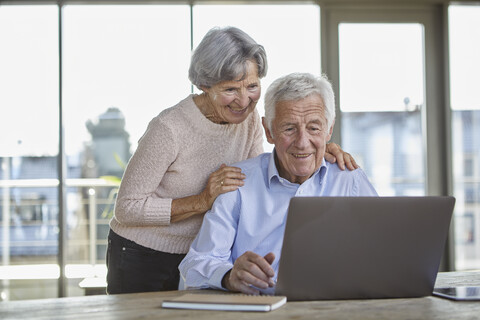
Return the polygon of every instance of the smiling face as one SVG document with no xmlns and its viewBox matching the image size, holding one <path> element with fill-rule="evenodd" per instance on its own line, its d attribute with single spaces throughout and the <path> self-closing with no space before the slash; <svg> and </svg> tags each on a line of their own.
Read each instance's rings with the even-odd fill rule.
<svg viewBox="0 0 480 320">
<path fill-rule="evenodd" d="M 223 81 L 209 88 L 201 88 L 206 94 L 211 109 L 213 109 L 214 119 L 218 122 L 223 122 L 237 124 L 245 120 L 250 113 L 254 110 L 261 93 L 260 80 L 258 76 L 258 68 L 255 63 L 248 61 L 245 75 L 236 80 L 228 81 Z"/>
<path fill-rule="evenodd" d="M 326 144 L 330 139 L 333 129 L 333 124 L 329 129 L 327 126 L 327 121 L 324 114 L 324 104 L 322 98 L 317 94 L 313 94 L 303 99 L 294 101 L 281 101 L 276 104 L 276 114 L 272 124 L 272 130 L 270 131 L 267 126 L 264 119 L 263 123 L 268 142 L 275 145 L 276 159 L 276 165 L 280 175 L 291 182 L 300 184 L 306 181 L 320 166 L 324 156 Z"/>
</svg>

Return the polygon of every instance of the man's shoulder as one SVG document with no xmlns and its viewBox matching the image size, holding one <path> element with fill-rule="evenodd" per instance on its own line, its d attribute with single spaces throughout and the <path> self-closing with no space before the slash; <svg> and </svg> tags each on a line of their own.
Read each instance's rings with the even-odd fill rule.
<svg viewBox="0 0 480 320">
<path fill-rule="evenodd" d="M 268 166 L 268 162 L 271 154 L 269 153 L 263 153 L 255 157 L 251 158 L 232 164 L 232 166 L 242 169 L 242 172 L 248 176 L 248 173 L 252 173 L 261 171 L 265 170 Z"/>
<path fill-rule="evenodd" d="M 268 173 L 268 165 L 271 154 L 269 153 L 263 153 L 258 156 L 234 163 L 230 166 L 239 167 L 246 176 L 243 186 L 234 191 L 220 194 L 214 204 L 214 207 L 221 206 L 224 208 L 231 208 L 228 210 L 236 211 L 232 208 L 238 207 L 239 204 L 247 199 L 254 200 L 260 195 L 264 194 L 264 187 L 266 183 L 266 177 Z"/>
<path fill-rule="evenodd" d="M 247 195 L 255 194 L 259 186 L 263 184 L 258 182 L 263 181 L 264 173 L 267 170 L 263 168 L 268 165 L 270 153 L 263 153 L 256 157 L 251 158 L 231 164 L 230 165 L 241 169 L 246 176 L 243 186 L 234 191 L 220 194 L 215 201 L 212 210 L 215 211 L 217 207 L 230 208 L 227 210 L 235 211 L 231 209 L 239 205 L 239 197 L 243 198 Z"/>
<path fill-rule="evenodd" d="M 354 175 L 358 174 L 359 171 L 362 171 L 362 169 L 360 168 L 354 170 L 350 170 L 347 168 L 344 169 L 346 170 L 341 170 L 336 162 L 335 163 L 331 163 L 327 161 L 325 161 L 325 165 L 329 173 L 336 174 Z"/>
<path fill-rule="evenodd" d="M 327 163 L 327 172 L 324 180 L 331 195 L 341 195 L 364 196 L 373 196 L 377 195 L 375 190 L 364 171 L 360 168 L 353 170 L 347 170 L 349 169 L 341 170 L 336 163 L 332 164 Z"/>
<path fill-rule="evenodd" d="M 347 168 L 344 169 L 346 170 L 342 170 L 338 167 L 337 163 L 333 163 L 333 164 L 326 161 L 325 163 L 327 170 L 327 175 L 330 180 L 333 179 L 350 179 L 354 180 L 359 179 L 366 179 L 366 175 L 364 171 L 360 168 L 358 168 L 354 170 L 350 170 Z"/>
</svg>

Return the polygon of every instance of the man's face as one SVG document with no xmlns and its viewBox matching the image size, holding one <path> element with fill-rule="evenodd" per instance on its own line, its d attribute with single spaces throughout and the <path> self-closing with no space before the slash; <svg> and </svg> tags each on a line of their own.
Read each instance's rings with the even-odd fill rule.
<svg viewBox="0 0 480 320">
<path fill-rule="evenodd" d="M 333 125 L 327 129 L 327 121 L 325 116 L 323 99 L 317 93 L 301 100 L 293 101 L 280 101 L 276 106 L 276 113 L 275 118 L 272 123 L 272 131 L 270 131 L 266 125 L 264 118 L 263 123 L 268 142 L 275 145 L 276 157 L 276 163 L 280 176 L 294 183 L 300 184 L 307 180 L 320 166 L 324 156 L 326 144 L 330 139 L 333 129 Z"/>
</svg>

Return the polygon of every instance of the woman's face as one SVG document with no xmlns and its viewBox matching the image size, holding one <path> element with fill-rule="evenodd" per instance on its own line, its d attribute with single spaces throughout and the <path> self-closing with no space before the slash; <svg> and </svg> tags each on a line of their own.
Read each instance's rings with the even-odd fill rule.
<svg viewBox="0 0 480 320">
<path fill-rule="evenodd" d="M 225 81 L 220 82 L 209 88 L 205 88 L 204 91 L 208 95 L 213 106 L 216 118 L 223 122 L 237 124 L 243 122 L 254 109 L 260 97 L 261 91 L 260 79 L 258 77 L 258 68 L 255 62 L 249 61 L 247 63 L 246 73 L 244 77 L 239 77 L 237 80 Z"/>
</svg>

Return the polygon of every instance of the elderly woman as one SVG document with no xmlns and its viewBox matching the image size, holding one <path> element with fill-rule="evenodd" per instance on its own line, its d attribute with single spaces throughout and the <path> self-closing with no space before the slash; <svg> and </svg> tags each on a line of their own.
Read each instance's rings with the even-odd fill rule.
<svg viewBox="0 0 480 320">
<path fill-rule="evenodd" d="M 115 207 L 115 214 L 110 223 L 107 254 L 107 292 L 111 294 L 133 292 L 177 290 L 179 279 L 178 265 L 186 254 L 200 227 L 204 213 L 210 209 L 215 198 L 220 194 L 235 190 L 243 185 L 244 174 L 238 168 L 225 165 L 260 155 L 263 151 L 263 138 L 260 118 L 255 108 L 261 94 L 260 80 L 267 73 L 267 60 L 264 48 L 238 28 L 229 27 L 224 29 L 214 28 L 208 32 L 193 54 L 189 71 L 189 80 L 203 92 L 198 95 L 192 94 L 174 106 L 163 111 L 151 121 L 127 167 L 121 183 Z M 329 160 L 353 169 L 355 162 L 335 144 L 331 144 L 327 151 L 331 153 Z"/>
</svg>

